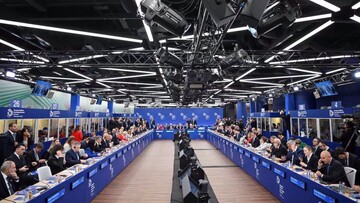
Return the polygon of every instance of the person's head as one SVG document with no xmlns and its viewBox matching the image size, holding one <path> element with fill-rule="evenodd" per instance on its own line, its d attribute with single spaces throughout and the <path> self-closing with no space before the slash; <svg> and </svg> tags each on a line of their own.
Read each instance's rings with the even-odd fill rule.
<svg viewBox="0 0 360 203">
<path fill-rule="evenodd" d="M 110 141 L 110 135 L 108 133 L 104 133 L 103 136 L 104 140 L 108 141 L 109 139 Z"/>
<path fill-rule="evenodd" d="M 0 169 L 2 173 L 3 172 L 5 175 L 10 176 L 11 176 L 11 174 L 16 172 L 16 166 L 14 162 L 12 161 L 4 161 L 4 163 L 2 164 Z"/>
<path fill-rule="evenodd" d="M 60 155 L 61 157 L 61 153 L 62 155 L 64 149 L 62 145 L 56 145 L 51 149 L 53 150 L 49 153 L 54 156 L 55 156 L 55 155 L 59 157 Z"/>
<path fill-rule="evenodd" d="M 96 135 L 95 140 L 99 145 L 101 143 L 102 139 L 102 137 L 101 136 L 97 136 Z"/>
<path fill-rule="evenodd" d="M 52 142 L 52 145 L 61 145 L 61 143 L 59 139 L 58 138 L 54 138 Z"/>
<path fill-rule="evenodd" d="M 281 145 L 281 140 L 277 138 L 274 138 L 273 143 L 274 148 L 278 149 Z"/>
<path fill-rule="evenodd" d="M 262 136 L 260 140 L 261 144 L 264 143 L 265 143 L 269 140 L 266 138 L 268 137 Z"/>
<path fill-rule="evenodd" d="M 76 141 L 75 140 L 72 144 L 72 148 L 75 152 L 79 152 L 81 144 L 80 142 Z"/>
<path fill-rule="evenodd" d="M 319 145 L 320 141 L 320 139 L 318 138 L 314 138 L 312 142 L 314 147 L 317 147 Z"/>
<path fill-rule="evenodd" d="M 47 126 L 46 128 L 45 126 L 42 131 L 44 133 L 42 134 L 47 134 L 48 130 Z"/>
<path fill-rule="evenodd" d="M 326 142 L 322 140 L 319 142 L 319 145 L 320 149 L 324 150 L 328 149 L 326 148 L 328 147 Z"/>
<path fill-rule="evenodd" d="M 72 142 L 76 139 L 75 138 L 74 136 L 69 136 L 66 142 L 67 143 L 71 146 Z"/>
<path fill-rule="evenodd" d="M 75 129 L 73 130 L 75 131 L 79 131 L 81 127 L 80 125 L 76 125 Z"/>
<path fill-rule="evenodd" d="M 44 147 L 44 145 L 40 142 L 36 144 L 35 145 L 34 149 L 36 153 L 40 153 Z"/>
<path fill-rule="evenodd" d="M 306 156 L 310 156 L 310 155 L 312 152 L 312 147 L 308 145 L 306 145 L 303 150 L 305 155 Z"/>
<path fill-rule="evenodd" d="M 345 149 L 341 147 L 337 147 L 335 150 L 335 152 L 336 156 L 340 159 L 345 159 L 347 156 Z"/>
<path fill-rule="evenodd" d="M 278 138 L 282 139 L 284 136 L 283 134 L 279 132 L 278 134 Z"/>
<path fill-rule="evenodd" d="M 24 153 L 26 148 L 24 144 L 20 143 L 16 145 L 15 149 L 15 153 L 19 155 L 20 156 L 22 156 Z"/>
<path fill-rule="evenodd" d="M 10 123 L 9 126 L 9 131 L 10 131 L 14 133 L 18 131 L 18 128 L 16 123 Z"/>
<path fill-rule="evenodd" d="M 270 141 L 272 144 L 277 137 L 275 136 L 272 136 L 270 137 Z"/>
<path fill-rule="evenodd" d="M 320 157 L 321 161 L 325 164 L 329 164 L 332 160 L 332 158 L 330 152 L 326 151 L 322 151 L 320 155 Z"/>
<path fill-rule="evenodd" d="M 299 148 L 301 146 L 302 142 L 300 139 L 295 139 L 295 143 Z"/>
<path fill-rule="evenodd" d="M 294 151 L 296 147 L 295 141 L 293 140 L 289 140 L 288 142 L 287 140 L 287 145 L 288 149 L 291 149 L 289 150 Z"/>
<path fill-rule="evenodd" d="M 22 133 L 23 137 L 29 137 L 30 135 L 30 134 L 27 127 L 25 129 L 25 127 L 21 130 L 21 135 Z"/>
</svg>

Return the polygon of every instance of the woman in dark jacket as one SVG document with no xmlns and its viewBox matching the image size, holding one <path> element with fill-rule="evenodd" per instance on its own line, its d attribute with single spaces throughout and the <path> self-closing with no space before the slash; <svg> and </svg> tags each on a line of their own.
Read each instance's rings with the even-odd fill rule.
<svg viewBox="0 0 360 203">
<path fill-rule="evenodd" d="M 50 156 L 47 162 L 47 165 L 50 167 L 52 174 L 56 174 L 66 169 L 65 165 L 65 161 L 64 156 L 62 152 L 63 152 L 63 146 L 61 145 L 55 145 L 52 149 L 50 153 Z"/>
<path fill-rule="evenodd" d="M 24 127 L 16 136 L 16 142 L 21 143 L 19 144 L 24 144 L 27 150 L 28 150 L 30 146 L 31 147 L 34 143 L 33 139 L 31 137 L 31 133 L 30 135 L 29 131 L 27 127 Z"/>
</svg>

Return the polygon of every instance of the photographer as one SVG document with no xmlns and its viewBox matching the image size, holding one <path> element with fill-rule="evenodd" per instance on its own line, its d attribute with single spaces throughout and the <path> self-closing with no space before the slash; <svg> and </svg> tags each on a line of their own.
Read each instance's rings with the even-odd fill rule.
<svg viewBox="0 0 360 203">
<path fill-rule="evenodd" d="M 342 147 L 347 151 L 351 153 L 355 153 L 356 147 L 356 143 L 357 135 L 355 134 L 353 135 L 355 129 L 354 127 L 354 123 L 350 121 L 347 121 L 344 125 L 341 136 L 337 139 L 342 143 Z"/>
<path fill-rule="evenodd" d="M 285 114 L 287 113 L 283 110 L 281 110 L 280 113 L 280 115 L 282 119 L 282 123 L 284 135 L 286 137 L 291 135 L 290 132 L 290 114 Z M 281 131 L 281 129 L 278 130 Z"/>
</svg>

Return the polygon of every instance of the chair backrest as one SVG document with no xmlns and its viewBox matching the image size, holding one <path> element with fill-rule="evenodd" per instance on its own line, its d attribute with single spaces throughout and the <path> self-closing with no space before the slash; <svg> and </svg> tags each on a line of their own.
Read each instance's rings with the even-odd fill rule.
<svg viewBox="0 0 360 203">
<path fill-rule="evenodd" d="M 37 169 L 39 180 L 40 181 L 46 180 L 50 178 L 52 175 L 51 170 L 49 166 L 45 166 L 41 167 Z"/>
<path fill-rule="evenodd" d="M 351 187 L 353 187 L 355 183 L 355 179 L 357 170 L 353 168 L 349 167 L 344 167 L 345 171 L 346 175 L 347 173 L 347 178 L 349 182 Z M 349 172 L 354 171 L 351 173 Z"/>
<path fill-rule="evenodd" d="M 79 153 L 81 157 L 86 153 L 84 149 L 80 149 L 79 152 Z"/>
</svg>

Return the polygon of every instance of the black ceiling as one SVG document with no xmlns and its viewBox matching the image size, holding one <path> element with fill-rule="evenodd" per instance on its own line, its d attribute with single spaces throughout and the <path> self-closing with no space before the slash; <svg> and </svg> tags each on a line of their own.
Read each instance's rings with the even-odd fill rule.
<svg viewBox="0 0 360 203">
<path fill-rule="evenodd" d="M 172 87 L 167 74 L 173 67 L 168 64 L 159 64 L 155 54 L 160 47 L 168 47 L 170 52 L 181 58 L 184 64 L 180 86 L 180 101 L 183 105 L 198 101 L 206 102 L 208 98 L 230 101 L 249 99 L 250 95 L 262 95 L 270 93 L 279 95 L 289 91 L 298 82 L 304 86 L 314 87 L 308 81 L 329 79 L 338 84 L 354 80 L 347 75 L 359 67 L 360 24 L 349 18 L 354 15 L 360 16 L 360 9 L 350 9 L 360 0 L 327 0 L 327 2 L 339 7 L 340 11 L 334 12 L 310 0 L 280 0 L 281 3 L 288 2 L 298 6 L 293 8 L 296 19 L 325 14 L 331 14 L 323 19 L 301 22 L 295 21 L 281 29 L 254 38 L 249 31 L 228 32 L 217 36 L 202 36 L 197 50 L 194 49 L 193 38 L 177 40 L 175 36 L 157 25 L 151 27 L 155 42 L 149 42 L 141 19 L 137 14 L 135 0 L 107 0 L 103 1 L 63 0 L 0 0 L 0 69 L 17 71 L 17 79 L 32 81 L 39 79 L 51 81 L 58 88 L 71 87 L 82 94 L 94 93 L 101 94 L 119 101 L 129 100 L 130 96 L 134 99 L 142 99 L 150 101 L 154 98 L 170 102 L 178 89 Z M 187 90 L 183 87 L 186 76 L 192 70 L 218 68 L 235 49 L 244 49 L 247 53 L 246 61 L 239 61 L 231 66 L 222 69 L 224 79 L 213 82 L 201 90 Z M 160 1 L 184 16 L 191 26 L 185 36 L 194 35 L 195 30 L 198 31 L 201 21 L 198 17 L 205 12 L 201 1 L 193 0 Z M 8 25 L 4 20 L 41 25 L 137 39 L 137 43 L 113 39 L 109 39 L 31 28 L 32 27 Z M 330 25 L 288 50 L 290 45 L 327 23 Z M 211 32 L 216 29 L 212 27 L 211 17 L 207 15 L 202 33 Z M 241 15 L 232 22 L 231 28 L 245 27 L 246 23 Z M 229 1 L 236 11 L 240 0 Z M 274 11 L 267 14 L 280 15 L 281 11 Z M 270 0 L 268 7 L 278 1 Z M 194 98 L 184 102 L 189 95 Z M 212 42 L 217 39 L 221 39 L 218 44 Z M 218 30 L 227 30 L 225 25 Z M 216 44 L 219 49 L 211 49 Z M 241 79 L 235 80 L 242 75 Z"/>
</svg>

